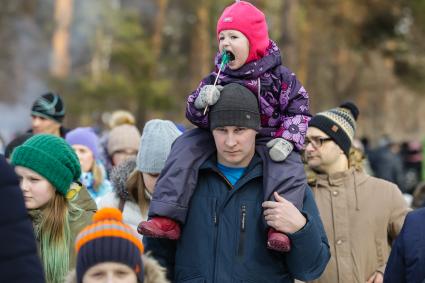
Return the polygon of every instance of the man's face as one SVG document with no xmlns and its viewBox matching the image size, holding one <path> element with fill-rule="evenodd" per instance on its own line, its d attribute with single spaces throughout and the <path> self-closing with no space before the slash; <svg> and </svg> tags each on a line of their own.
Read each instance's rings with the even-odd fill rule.
<svg viewBox="0 0 425 283">
<path fill-rule="evenodd" d="M 255 130 L 243 127 L 229 126 L 219 127 L 212 131 L 217 151 L 217 159 L 220 164 L 230 167 L 247 167 L 251 160 L 255 152 L 255 137 L 257 133 Z"/>
<path fill-rule="evenodd" d="M 40 116 L 32 115 L 32 129 L 34 134 L 42 134 L 40 133 L 59 135 L 60 130 L 59 130 L 61 125 L 57 122 L 53 120 L 45 118 Z"/>
<path fill-rule="evenodd" d="M 326 134 L 322 131 L 314 127 L 309 127 L 306 134 L 305 145 L 305 156 L 308 166 L 314 171 L 323 173 L 327 173 L 329 168 L 331 168 L 337 162 L 343 153 L 341 148 Z"/>
</svg>

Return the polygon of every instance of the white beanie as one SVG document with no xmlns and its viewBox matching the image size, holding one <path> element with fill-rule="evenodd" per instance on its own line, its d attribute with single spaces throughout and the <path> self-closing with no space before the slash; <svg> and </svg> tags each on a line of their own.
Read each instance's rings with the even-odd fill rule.
<svg viewBox="0 0 425 283">
<path fill-rule="evenodd" d="M 168 120 L 153 119 L 147 122 L 143 130 L 141 140 L 140 146 L 136 162 L 137 170 L 146 173 L 159 174 L 165 166 L 165 162 L 170 152 L 172 144 L 177 137 L 181 135 L 181 133 L 174 123 Z"/>
</svg>

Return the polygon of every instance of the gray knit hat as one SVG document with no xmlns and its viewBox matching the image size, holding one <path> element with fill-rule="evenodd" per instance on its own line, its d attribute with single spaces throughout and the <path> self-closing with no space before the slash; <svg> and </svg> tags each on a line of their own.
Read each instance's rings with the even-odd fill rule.
<svg viewBox="0 0 425 283">
<path fill-rule="evenodd" d="M 220 97 L 216 104 L 212 107 L 209 115 L 210 123 L 210 129 L 211 131 L 218 127 L 233 126 L 245 127 L 257 130 L 260 128 L 260 115 L 258 103 L 256 96 L 249 90 L 243 86 L 235 83 L 232 83 L 225 86 L 221 92 Z"/>
<path fill-rule="evenodd" d="M 136 162 L 137 166 L 137 170 L 146 173 L 159 174 L 165 166 L 165 162 L 170 152 L 172 143 L 181 133 L 172 121 L 155 119 L 147 122 L 143 130 L 141 140 L 140 146 Z"/>
</svg>

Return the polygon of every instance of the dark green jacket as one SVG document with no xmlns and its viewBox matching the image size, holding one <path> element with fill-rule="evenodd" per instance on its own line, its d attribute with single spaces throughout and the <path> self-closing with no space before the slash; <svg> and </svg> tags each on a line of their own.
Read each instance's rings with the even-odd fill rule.
<svg viewBox="0 0 425 283">
<path fill-rule="evenodd" d="M 72 208 L 74 206 L 78 207 L 81 211 L 71 212 L 69 218 L 70 218 L 70 222 L 71 240 L 69 245 L 70 253 L 70 269 L 75 268 L 76 258 L 74 247 L 76 237 L 81 230 L 88 225 L 92 223 L 92 217 L 97 209 L 96 205 L 94 201 L 88 193 L 85 187 L 74 186 L 70 191 L 74 193 L 68 193 L 69 196 L 73 196 L 68 200 L 73 204 L 69 206 Z M 41 221 L 42 211 L 37 209 L 38 210 L 31 210 L 29 213 L 33 223 L 34 230 L 36 234 L 37 243 L 39 247 L 39 237 L 37 233 Z"/>
</svg>

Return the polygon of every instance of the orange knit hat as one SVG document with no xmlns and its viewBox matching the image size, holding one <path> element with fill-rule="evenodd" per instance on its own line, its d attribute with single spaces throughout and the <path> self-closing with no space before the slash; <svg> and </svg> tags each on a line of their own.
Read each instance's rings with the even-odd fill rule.
<svg viewBox="0 0 425 283">
<path fill-rule="evenodd" d="M 117 208 L 103 208 L 96 213 L 93 217 L 93 223 L 85 228 L 78 234 L 75 245 L 77 256 L 77 280 L 80 283 L 86 271 L 91 267 L 99 263 L 108 262 L 115 262 L 124 264 L 128 266 L 135 272 L 139 282 L 143 282 L 143 265 L 141 260 L 141 256 L 144 251 L 144 247 L 142 243 L 139 239 L 136 232 L 129 226 L 122 222 L 123 215 Z"/>
</svg>

